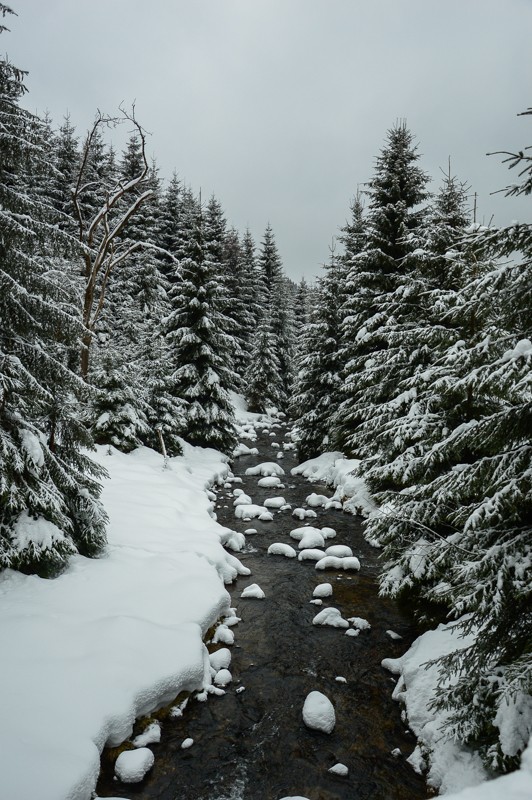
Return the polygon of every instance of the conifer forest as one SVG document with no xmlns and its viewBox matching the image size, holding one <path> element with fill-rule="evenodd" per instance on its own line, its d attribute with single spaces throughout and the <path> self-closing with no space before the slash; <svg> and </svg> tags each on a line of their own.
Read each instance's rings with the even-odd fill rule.
<svg viewBox="0 0 532 800">
<path fill-rule="evenodd" d="M 420 632 L 453 622 L 469 644 L 439 658 L 440 687 L 431 703 L 445 714 L 448 737 L 478 755 L 491 777 L 515 771 L 532 733 L 532 222 L 526 220 L 502 226 L 477 221 L 470 188 L 450 166 L 440 173 L 437 190 L 424 168 L 415 132 L 405 120 L 394 120 L 376 143 L 371 180 L 356 187 L 317 282 L 294 281 L 286 275 L 275 231 L 266 219 L 261 240 L 231 225 L 220 197 L 204 195 L 175 174 L 164 178 L 146 144 L 145 121 L 134 106 L 123 105 L 110 115 L 97 111 L 91 129 L 81 132 L 69 115 L 58 121 L 25 109 L 26 73 L 2 55 L 0 69 L 0 575 L 36 576 L 48 584 L 59 581 L 74 558 L 102 559 L 108 547 L 109 512 L 101 491 L 108 471 L 94 450 L 132 454 L 144 446 L 171 460 L 188 454 L 190 446 L 213 449 L 231 461 L 241 436 L 233 397 L 243 396 L 248 412 L 266 418 L 272 408 L 290 425 L 298 463 L 332 452 L 357 461 L 354 477 L 365 481 L 372 508 L 363 521 L 364 539 L 380 550 L 378 592 L 408 608 Z M 532 195 L 532 154 L 525 140 L 521 150 L 492 155 L 508 167 L 506 196 Z M 11 9 L 0 3 L 3 47 L 8 46 Z M 127 146 L 115 148 L 113 135 L 127 130 Z M 531 140 L 532 108 L 521 110 Z"/>
</svg>

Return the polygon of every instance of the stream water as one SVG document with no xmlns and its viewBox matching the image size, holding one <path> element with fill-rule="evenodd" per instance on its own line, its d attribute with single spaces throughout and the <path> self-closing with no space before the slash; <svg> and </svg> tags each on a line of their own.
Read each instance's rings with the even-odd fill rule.
<svg viewBox="0 0 532 800">
<path fill-rule="evenodd" d="M 217 511 L 219 522 L 239 531 L 254 527 L 259 533 L 247 536 L 248 548 L 237 556 L 253 573 L 228 587 L 241 622 L 233 629 L 235 636 L 230 670 L 234 678 L 223 697 L 211 696 L 205 704 L 191 699 L 182 718 L 165 720 L 161 742 L 151 746 L 155 755 L 155 766 L 142 783 L 125 786 L 113 780 L 111 769 L 103 769 L 97 789 L 98 796 L 138 798 L 142 800 L 273 800 L 299 794 L 312 800 L 408 800 L 428 797 L 425 783 L 405 761 L 416 741 L 401 721 L 400 708 L 391 698 L 394 681 L 380 665 L 382 658 L 398 656 L 405 651 L 417 633 L 396 604 L 377 595 L 378 552 L 364 541 L 359 520 L 340 511 L 317 509 L 318 517 L 311 525 L 333 527 L 338 535 L 326 544 L 347 544 L 361 561 L 361 572 L 316 571 L 314 563 L 266 554 L 272 542 L 298 544 L 289 538 L 289 531 L 305 523 L 294 520 L 290 511 L 274 512 L 274 522 L 241 522 L 234 517 L 232 489 L 219 489 Z M 236 458 L 232 471 L 243 479 L 242 488 L 260 505 L 266 497 L 281 495 L 294 507 L 302 506 L 310 492 L 330 494 L 325 488 L 288 474 L 297 461 L 289 450 L 280 463 L 286 471 L 283 490 L 259 488 L 256 477 L 245 477 L 245 468 L 277 458 L 269 436 L 263 434 L 256 444 L 261 455 Z M 333 596 L 323 602 L 339 609 L 343 617 L 358 616 L 369 620 L 372 629 L 352 638 L 341 629 L 313 626 L 311 621 L 320 608 L 310 603 L 315 585 L 327 581 L 333 584 Z M 335 704 L 337 725 L 330 735 L 307 729 L 302 720 L 302 708 L 306 695 L 314 689 L 323 692 Z M 267 595 L 264 600 L 240 599 L 243 587 L 257 582 Z M 350 768 L 345 778 L 327 772 L 338 761 Z M 187 736 L 195 739 L 191 749 L 182 750 L 180 745 Z M 403 637 L 395 642 L 385 632 L 390 629 Z M 283 430 L 277 430 L 276 440 L 281 442 Z M 339 676 L 346 678 L 345 684 L 334 680 Z M 397 747 L 402 755 L 391 755 Z"/>
</svg>

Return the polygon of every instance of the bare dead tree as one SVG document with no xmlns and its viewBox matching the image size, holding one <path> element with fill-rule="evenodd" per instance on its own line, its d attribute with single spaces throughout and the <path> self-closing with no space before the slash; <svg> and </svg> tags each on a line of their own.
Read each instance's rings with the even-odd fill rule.
<svg viewBox="0 0 532 800">
<path fill-rule="evenodd" d="M 106 291 L 111 273 L 135 252 L 144 246 L 142 242 L 133 242 L 121 236 L 129 222 L 141 206 L 153 193 L 152 189 L 141 190 L 149 170 L 146 154 L 146 133 L 136 119 L 134 106 L 130 113 L 120 107 L 120 117 L 110 117 L 99 112 L 84 142 L 77 180 L 73 190 L 74 213 L 78 228 L 78 237 L 82 248 L 84 284 L 83 290 L 82 317 L 84 328 L 80 364 L 81 375 L 86 381 L 89 368 L 90 350 L 96 324 L 105 302 Z M 93 182 L 85 182 L 91 151 L 99 130 L 103 127 L 113 127 L 124 122 L 131 123 L 138 134 L 141 147 L 141 168 L 138 175 L 128 181 L 118 180 L 114 186 L 106 191 L 102 205 L 89 219 L 85 219 L 82 208 L 84 193 L 93 186 Z"/>
</svg>

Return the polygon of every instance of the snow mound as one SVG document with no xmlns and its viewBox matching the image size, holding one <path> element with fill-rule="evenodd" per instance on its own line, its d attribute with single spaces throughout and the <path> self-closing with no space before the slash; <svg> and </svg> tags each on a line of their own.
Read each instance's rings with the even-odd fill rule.
<svg viewBox="0 0 532 800">
<path fill-rule="evenodd" d="M 264 463 L 246 469 L 245 474 L 247 476 L 255 476 L 259 475 L 264 477 L 271 476 L 275 476 L 280 477 L 286 474 L 284 470 L 277 462 L 262 462 Z"/>
<path fill-rule="evenodd" d="M 351 617 L 347 620 L 354 626 L 352 627 L 360 631 L 363 630 L 371 630 L 371 625 L 366 619 L 358 617 Z"/>
<path fill-rule="evenodd" d="M 227 648 L 220 648 L 214 652 L 209 654 L 209 661 L 212 668 L 217 672 L 222 669 L 227 669 L 230 665 L 232 656 L 231 651 Z"/>
<path fill-rule="evenodd" d="M 357 557 L 352 557 L 340 558 L 333 556 L 326 556 L 316 563 L 316 569 L 325 570 L 325 569 L 348 570 L 360 570 L 360 563 Z"/>
<path fill-rule="evenodd" d="M 317 457 L 306 461 L 292 469 L 291 472 L 292 476 L 300 475 L 312 481 L 323 481 L 328 482 L 331 471 L 337 461 L 345 459 L 341 452 L 328 452 Z"/>
<path fill-rule="evenodd" d="M 304 724 L 308 727 L 329 734 L 333 731 L 336 721 L 336 717 L 333 705 L 329 699 L 322 693 L 318 691 L 312 691 L 307 696 L 304 703 L 302 712 Z"/>
<path fill-rule="evenodd" d="M 336 775 L 343 776 L 343 777 L 347 776 L 349 771 L 347 766 L 341 763 L 336 763 L 333 767 L 329 768 L 328 772 Z"/>
<path fill-rule="evenodd" d="M 184 739 L 181 745 L 181 749 L 188 749 L 193 746 L 194 742 L 194 739 L 189 737 L 189 738 Z"/>
<path fill-rule="evenodd" d="M 233 451 L 233 457 L 239 457 L 245 455 L 258 455 L 258 449 L 254 447 L 250 448 L 243 443 L 239 443 Z"/>
<path fill-rule="evenodd" d="M 238 490 L 238 495 L 235 494 L 235 499 L 233 502 L 233 506 L 243 505 L 247 505 L 252 504 L 252 498 L 241 490 Z"/>
<path fill-rule="evenodd" d="M 294 548 L 287 544 L 283 543 L 274 543 L 269 546 L 267 553 L 273 555 L 280 555 L 285 556 L 291 558 L 295 558 L 297 554 Z"/>
<path fill-rule="evenodd" d="M 313 561 L 318 561 L 324 558 L 324 551 L 317 549 L 304 549 L 299 552 L 298 557 L 298 561 L 304 561 L 308 560 Z"/>
<path fill-rule="evenodd" d="M 225 644 L 230 645 L 234 644 L 234 634 L 226 624 L 219 625 L 214 634 L 212 641 L 214 644 L 221 643 Z"/>
<path fill-rule="evenodd" d="M 306 509 L 298 507 L 293 510 L 292 515 L 293 516 L 301 521 L 306 518 L 317 518 L 316 512 L 310 509 Z"/>
<path fill-rule="evenodd" d="M 285 501 L 284 497 L 279 496 L 275 497 L 264 499 L 264 506 L 267 508 L 279 509 L 286 505 L 286 501 Z"/>
<path fill-rule="evenodd" d="M 281 478 L 274 476 L 269 476 L 260 478 L 258 482 L 258 486 L 262 488 L 273 488 L 279 486 L 281 483 Z"/>
<path fill-rule="evenodd" d="M 322 535 L 320 531 L 309 529 L 307 533 L 302 536 L 298 544 L 298 549 L 305 549 L 323 547 L 325 543 Z"/>
<path fill-rule="evenodd" d="M 123 783 L 137 783 L 141 781 L 154 764 L 154 755 L 148 748 L 142 747 L 142 748 L 122 752 L 118 757 L 115 763 L 115 774 Z"/>
<path fill-rule="evenodd" d="M 327 547 L 325 551 L 326 555 L 331 556 L 340 557 L 338 558 L 352 557 L 353 553 L 350 547 L 343 545 L 333 545 L 328 547 Z"/>
<path fill-rule="evenodd" d="M 273 521 L 273 517 L 272 513 L 268 511 L 265 511 L 259 515 L 258 518 L 260 521 L 267 522 Z"/>
<path fill-rule="evenodd" d="M 307 495 L 305 502 L 312 508 L 324 507 L 331 498 L 315 493 L 311 493 L 308 497 Z"/>
<path fill-rule="evenodd" d="M 326 597 L 332 596 L 333 592 L 332 584 L 328 583 L 319 583 L 315 588 L 313 592 L 313 597 L 321 598 Z"/>
<path fill-rule="evenodd" d="M 323 534 L 324 539 L 331 539 L 336 537 L 336 530 L 330 527 L 322 527 L 321 530 L 322 536 Z"/>
<path fill-rule="evenodd" d="M 161 736 L 161 730 L 160 723 L 156 721 L 148 725 L 143 732 L 132 740 L 132 744 L 137 748 L 146 746 L 150 744 L 160 742 Z"/>
<path fill-rule="evenodd" d="M 338 628 L 348 628 L 349 624 L 347 620 L 343 619 L 339 610 L 333 607 L 322 609 L 314 618 L 311 624 L 318 626 L 328 626 Z"/>
<path fill-rule="evenodd" d="M 258 584 L 252 584 L 245 588 L 241 594 L 241 598 L 248 598 L 263 599 L 265 598 L 265 594 Z"/>
<path fill-rule="evenodd" d="M 399 634 L 392 630 L 386 630 L 386 635 L 390 637 L 393 640 L 401 640 L 403 637 Z"/>
<path fill-rule="evenodd" d="M 242 504 L 235 507 L 235 516 L 240 519 L 251 519 L 259 517 L 264 513 L 268 513 L 265 507 L 254 504 Z"/>
<path fill-rule="evenodd" d="M 217 686 L 222 687 L 227 686 L 232 680 L 232 676 L 231 672 L 227 669 L 223 668 L 216 673 L 214 677 L 214 682 Z"/>
<path fill-rule="evenodd" d="M 291 530 L 290 537 L 298 541 L 302 539 L 304 535 L 305 535 L 309 532 L 314 532 L 322 535 L 320 529 L 310 526 L 305 526 L 303 527 L 299 527 Z"/>
</svg>

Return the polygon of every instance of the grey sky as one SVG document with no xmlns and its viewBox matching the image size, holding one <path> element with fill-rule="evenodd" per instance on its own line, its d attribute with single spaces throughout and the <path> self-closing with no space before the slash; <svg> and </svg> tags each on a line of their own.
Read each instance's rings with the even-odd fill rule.
<svg viewBox="0 0 532 800">
<path fill-rule="evenodd" d="M 371 178 L 374 158 L 382 146 L 387 128 L 403 117 L 418 140 L 422 166 L 437 179 L 450 154 L 453 171 L 479 193 L 479 218 L 504 223 L 513 219 L 530 220 L 529 199 L 513 200 L 489 193 L 505 186 L 511 177 L 499 156 L 485 157 L 487 151 L 521 149 L 532 142 L 532 118 L 515 116 L 532 104 L 532 0 L 150 0 L 8 0 L 19 16 L 8 21 L 11 32 L 2 35 L 2 48 L 16 65 L 29 71 L 25 104 L 30 110 L 49 111 L 57 123 L 68 110 L 79 134 L 83 134 L 98 108 L 112 114 L 120 103 L 136 102 L 138 120 L 152 133 L 149 149 L 157 158 L 162 175 L 168 177 L 173 170 L 206 196 L 214 192 L 222 203 L 230 223 L 242 230 L 248 225 L 258 241 L 269 219 L 274 229 L 287 274 L 296 279 L 315 276 L 328 255 L 329 243 L 345 220 L 356 186 Z"/>
</svg>

